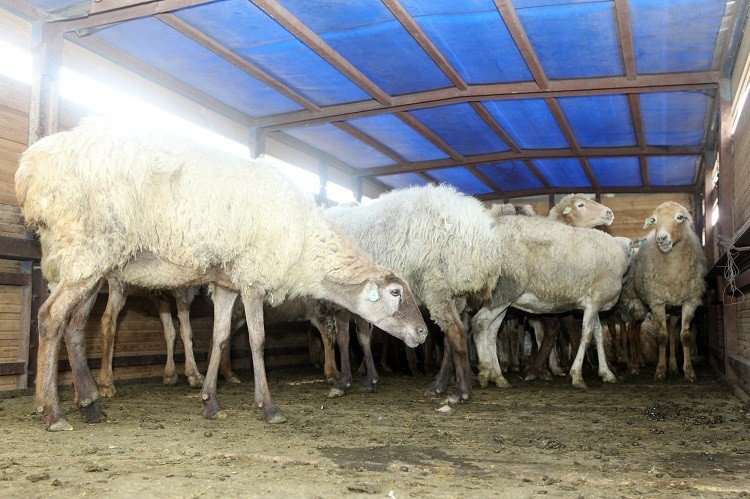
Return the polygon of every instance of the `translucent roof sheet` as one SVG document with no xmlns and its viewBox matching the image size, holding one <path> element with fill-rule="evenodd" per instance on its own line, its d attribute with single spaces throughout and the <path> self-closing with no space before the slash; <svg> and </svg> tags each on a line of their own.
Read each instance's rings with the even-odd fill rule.
<svg viewBox="0 0 750 499">
<path fill-rule="evenodd" d="M 641 73 L 658 73 L 710 70 L 719 29 L 726 5 L 724 0 L 629 0 L 637 71 Z"/>
<path fill-rule="evenodd" d="M 639 157 L 611 157 L 609 158 L 592 158 L 588 159 L 589 164 L 599 184 L 603 187 L 642 186 L 643 182 L 641 177 Z"/>
<path fill-rule="evenodd" d="M 562 4 L 570 2 L 545 2 L 541 5 L 537 2 L 522 2 L 514 1 L 520 19 L 543 66 L 548 77 L 552 79 L 596 77 L 620 75 L 624 73 L 620 53 L 613 2 L 595 2 Z"/>
<path fill-rule="evenodd" d="M 562 97 L 558 100 L 581 147 L 611 147 L 636 145 L 635 133 L 632 123 L 631 112 L 628 100 L 625 95 L 599 95 L 597 96 L 575 97 Z"/>
<path fill-rule="evenodd" d="M 493 192 L 493 189 L 480 180 L 464 167 L 453 167 L 426 171 L 426 173 L 441 183 L 450 184 L 463 193 L 471 195 L 479 195 Z"/>
<path fill-rule="evenodd" d="M 544 159 L 534 160 L 533 163 L 548 180 L 553 187 L 590 187 L 590 183 L 582 167 L 577 159 L 567 158 L 556 158 L 554 159 Z"/>
<path fill-rule="evenodd" d="M 445 153 L 393 114 L 358 118 L 346 122 L 371 137 L 386 145 L 392 150 L 407 160 L 413 162 L 447 158 Z"/>
<path fill-rule="evenodd" d="M 405 173 L 401 174 L 397 174 L 375 177 L 380 181 L 389 186 L 396 189 L 412 187 L 413 186 L 423 186 L 428 184 L 427 180 L 415 173 Z"/>
<path fill-rule="evenodd" d="M 510 148 L 475 111 L 468 103 L 457 104 L 410 111 L 413 115 L 454 148 L 464 155 L 473 155 L 498 151 L 506 151 Z"/>
<path fill-rule="evenodd" d="M 503 128 L 521 149 L 537 149 L 568 148 L 569 146 L 547 104 L 543 99 L 523 99 L 519 100 L 484 101 L 483 105 L 492 116 Z"/>
<path fill-rule="evenodd" d="M 454 11 L 446 16 L 445 11 L 462 3 L 442 0 L 428 3 L 430 8 L 425 8 L 424 2 L 417 0 L 409 0 L 402 3 L 433 42 L 467 83 L 474 84 L 501 82 L 528 81 L 533 78 L 506 26 L 492 1 L 476 2 L 472 5 L 467 5 L 459 12 Z M 494 54 L 503 54 L 502 58 L 494 57 Z M 424 14 L 430 10 L 434 14 Z"/>
<path fill-rule="evenodd" d="M 234 65 L 228 64 L 218 55 L 184 36 L 155 18 L 142 18 L 102 29 L 93 35 L 138 58 L 156 68 L 172 76 L 179 78 L 199 90 L 253 117 L 283 113 L 303 109 L 297 103 L 259 81 Z M 159 40 L 159 43 L 144 43 L 144 40 Z M 141 34 L 137 37 L 131 36 L 134 30 Z"/>
<path fill-rule="evenodd" d="M 253 4 L 244 0 L 230 0 L 179 11 L 176 15 L 252 63 L 319 105 L 329 105 L 369 99 L 369 95 Z"/>
<path fill-rule="evenodd" d="M 394 163 L 391 159 L 378 151 L 331 124 L 288 129 L 284 132 L 345 162 L 357 168 L 363 168 L 387 165 Z"/>
<path fill-rule="evenodd" d="M 505 191 L 515 191 L 531 189 L 539 189 L 543 187 L 542 183 L 523 161 L 517 160 L 495 163 L 478 165 L 477 168 Z"/>
<path fill-rule="evenodd" d="M 647 161 L 649 176 L 649 181 L 651 185 L 658 186 L 677 186 L 690 185 L 694 183 L 697 171 L 697 163 L 698 157 L 694 156 L 650 156 Z"/>
<path fill-rule="evenodd" d="M 643 117 L 646 140 L 649 145 L 700 145 L 704 135 L 704 125 L 708 110 L 708 99 L 705 93 L 691 92 L 662 92 L 658 93 L 645 93 L 640 95 L 641 109 Z"/>
</svg>

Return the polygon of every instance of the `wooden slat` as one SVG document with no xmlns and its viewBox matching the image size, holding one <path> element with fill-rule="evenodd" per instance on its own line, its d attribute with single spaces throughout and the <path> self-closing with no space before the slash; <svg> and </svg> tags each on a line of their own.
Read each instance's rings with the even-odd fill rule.
<svg viewBox="0 0 750 499">
<path fill-rule="evenodd" d="M 0 362 L 0 376 L 17 375 L 21 375 L 25 373 L 26 369 L 26 362 L 22 361 L 16 361 L 14 362 Z"/>
<path fill-rule="evenodd" d="M 628 80 L 635 80 L 637 71 L 636 66 L 630 15 L 629 11 L 628 0 L 615 0 L 615 8 L 619 41 L 624 69 Z"/>
<path fill-rule="evenodd" d="M 532 75 L 539 89 L 544 90 L 549 87 L 549 82 L 543 67 L 539 60 L 516 12 L 510 0 L 495 0 L 495 4 Z"/>
<path fill-rule="evenodd" d="M 41 258 L 41 248 L 38 241 L 6 237 L 0 237 L 0 258 L 25 261 L 39 261 Z"/>
</svg>

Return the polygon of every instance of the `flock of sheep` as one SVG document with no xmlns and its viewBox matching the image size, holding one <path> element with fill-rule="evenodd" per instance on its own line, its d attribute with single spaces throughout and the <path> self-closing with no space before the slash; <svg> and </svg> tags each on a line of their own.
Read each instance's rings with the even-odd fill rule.
<svg viewBox="0 0 750 499">
<path fill-rule="evenodd" d="M 631 242 L 592 228 L 613 222 L 612 210 L 582 196 L 568 195 L 544 218 L 503 206 L 489 208 L 445 185 L 393 190 L 370 205 L 322 209 L 263 160 L 247 161 L 177 138 L 130 129 L 108 121 L 90 119 L 71 131 L 54 134 L 36 142 L 22 155 L 16 177 L 16 194 L 27 224 L 37 232 L 42 246 L 42 270 L 53 292 L 40 309 L 36 404 L 48 430 L 70 430 L 57 393 L 57 358 L 64 335 L 74 378 L 75 401 L 85 422 L 98 422 L 103 416 L 98 397 L 114 395 L 111 366 L 115 323 L 131 287 L 175 292 L 190 384 L 200 386 L 204 417 L 224 417 L 216 393 L 218 372 L 232 380 L 227 345 L 231 332 L 243 321 L 248 327 L 255 382 L 255 401 L 269 423 L 286 421 L 283 413 L 270 397 L 263 360 L 264 321 L 277 317 L 311 320 L 321 332 L 326 346 L 326 377 L 337 377 L 330 395 L 342 395 L 352 382 L 348 345 L 350 314 L 354 314 L 367 368 L 365 386 L 373 390 L 379 381 L 370 350 L 370 323 L 414 347 L 426 340 L 427 330 L 420 306 L 446 335 L 442 365 L 429 391 L 444 394 L 453 375 L 456 386 L 448 398 L 452 403 L 468 400 L 472 392 L 467 329 L 461 315 L 472 311 L 471 332 L 477 351 L 479 384 L 507 385 L 498 361 L 496 334 L 509 307 L 537 315 L 583 310 L 583 333 L 570 372 L 574 386 L 585 387 L 581 372 L 584 355 L 593 335 L 597 345 L 599 374 L 605 381 L 616 381 L 605 356 L 599 312 L 614 310 L 624 321 L 641 321 L 650 313 L 658 328 L 659 360 L 655 378 L 663 380 L 666 370 L 667 306 L 681 306 L 685 377 L 695 380 L 690 360 L 689 323 L 704 291 L 705 260 L 688 211 L 674 202 L 660 205 L 646 223 L 654 229 L 635 255 Z M 188 310 L 198 287 L 207 284 L 214 303 L 213 344 L 205 380 L 194 363 Z M 103 319 L 104 349 L 98 387 L 86 362 L 84 326 L 98 291 L 106 280 L 110 296 Z M 162 301 L 158 311 L 165 327 L 169 356 L 164 382 L 176 381 L 172 356 L 175 332 L 167 303 Z M 333 350 L 334 336 L 340 350 L 341 370 L 338 374 Z M 677 370 L 672 347 L 670 369 Z M 545 336 L 539 320 L 536 335 Z"/>
</svg>

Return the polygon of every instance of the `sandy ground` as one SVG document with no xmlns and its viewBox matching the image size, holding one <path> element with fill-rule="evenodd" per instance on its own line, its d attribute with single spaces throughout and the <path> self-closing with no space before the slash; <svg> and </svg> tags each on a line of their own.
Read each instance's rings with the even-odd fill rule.
<svg viewBox="0 0 750 499">
<path fill-rule="evenodd" d="M 524 382 L 511 374 L 512 389 L 476 389 L 472 400 L 449 413 L 436 411 L 441 402 L 424 394 L 428 377 L 383 376 L 378 393 L 368 393 L 357 387 L 340 399 L 327 399 L 328 387 L 315 369 L 294 368 L 269 371 L 272 394 L 289 419 L 284 425 L 262 423 L 259 411 L 253 407 L 251 373 L 244 373 L 242 385 L 221 384 L 220 398 L 230 417 L 224 420 L 203 420 L 197 393 L 181 378 L 179 386 L 163 386 L 157 381 L 120 386 L 115 398 L 103 401 L 108 421 L 88 426 L 71 407 L 72 432 L 46 433 L 29 396 L 0 400 L 0 495 L 4 497 L 81 496 L 114 497 L 335 497 L 339 496 L 410 497 L 532 497 L 546 494 L 558 497 L 730 497 L 747 496 L 750 488 L 750 410 L 711 370 L 699 370 L 696 385 L 677 378 L 656 384 L 646 375 L 622 379 L 618 385 L 602 385 L 591 371 L 584 373 L 591 389 L 587 393 L 573 389 L 566 380 Z M 72 392 L 62 391 L 63 407 L 71 406 Z"/>
</svg>

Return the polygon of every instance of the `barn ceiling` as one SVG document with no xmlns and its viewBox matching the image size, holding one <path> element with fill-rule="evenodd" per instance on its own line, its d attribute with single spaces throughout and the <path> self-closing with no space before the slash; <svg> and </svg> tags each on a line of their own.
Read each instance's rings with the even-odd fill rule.
<svg viewBox="0 0 750 499">
<path fill-rule="evenodd" d="M 259 150 L 267 136 L 306 152 L 352 176 L 388 188 L 442 182 L 484 199 L 574 191 L 610 192 L 695 191 L 702 178 L 703 158 L 715 147 L 717 86 L 735 49 L 738 19 L 744 21 L 747 1 L 703 0 L 310 0 L 138 1 L 14 0 L 17 9 L 62 26 L 67 38 L 251 128 Z"/>
</svg>

